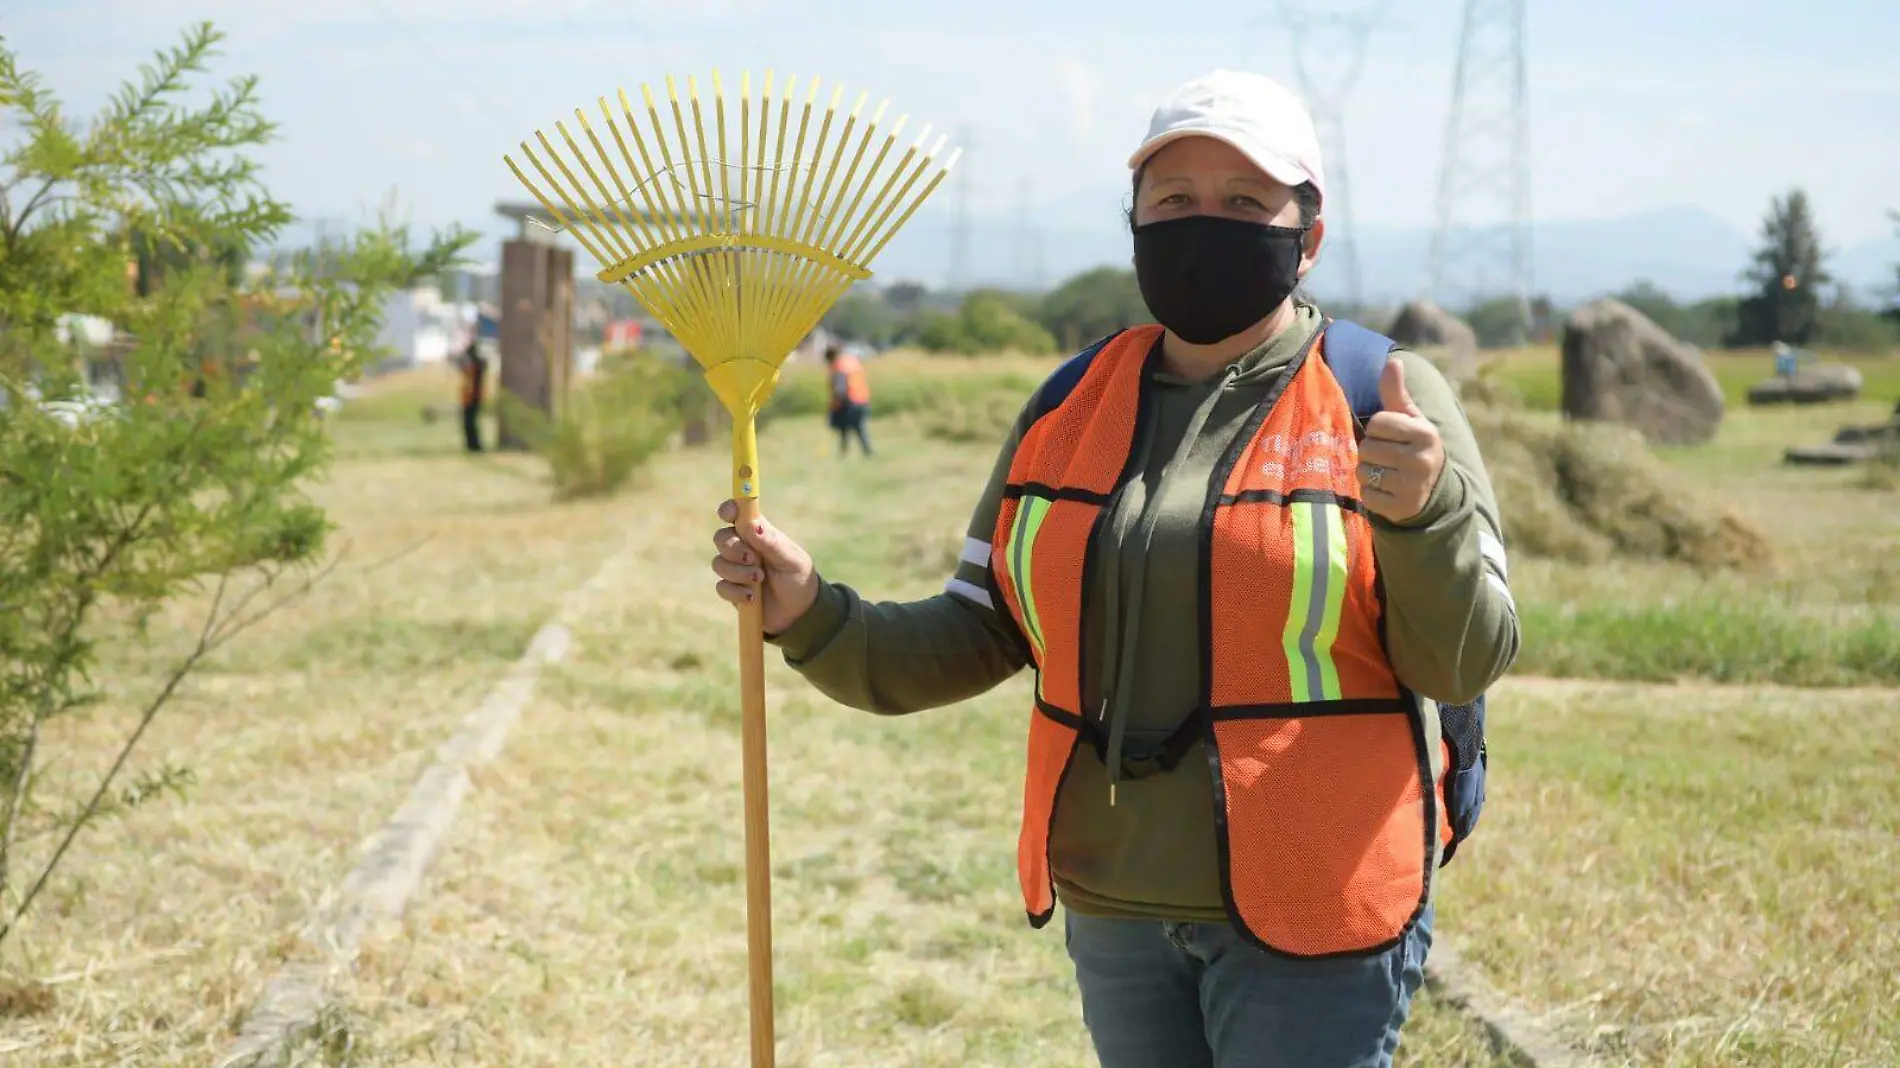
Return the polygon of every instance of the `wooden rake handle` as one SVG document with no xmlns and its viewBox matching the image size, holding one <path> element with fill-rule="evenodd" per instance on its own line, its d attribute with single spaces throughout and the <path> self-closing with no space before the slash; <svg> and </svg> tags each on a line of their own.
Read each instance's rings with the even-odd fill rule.
<svg viewBox="0 0 1900 1068">
<path fill-rule="evenodd" d="M 764 670 L 763 590 L 739 609 L 739 656 L 742 698 L 742 754 L 751 1068 L 773 1068 L 775 1061 L 767 755 L 766 702 Z M 756 421 L 751 415 L 734 414 L 734 495 L 740 524 L 751 523 L 760 517 Z"/>
</svg>

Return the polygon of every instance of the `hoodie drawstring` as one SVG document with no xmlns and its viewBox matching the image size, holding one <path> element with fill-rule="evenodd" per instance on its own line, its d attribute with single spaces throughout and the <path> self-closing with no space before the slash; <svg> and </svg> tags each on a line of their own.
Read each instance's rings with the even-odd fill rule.
<svg viewBox="0 0 1900 1068">
<path fill-rule="evenodd" d="M 1135 540 L 1143 563 L 1135 569 L 1125 609 L 1118 614 L 1122 624 L 1122 638 L 1114 685 L 1104 703 L 1104 716 L 1108 721 L 1107 766 L 1111 807 L 1115 802 L 1116 788 L 1121 775 L 1122 751 L 1127 718 L 1126 705 L 1132 686 L 1143 593 L 1147 569 L 1146 560 L 1160 512 L 1158 502 L 1179 466 L 1185 462 L 1197 441 L 1215 405 L 1239 372 L 1238 364 L 1231 364 L 1223 370 L 1220 380 L 1196 409 L 1178 447 L 1165 466 L 1153 493 L 1146 498 L 1138 520 Z"/>
</svg>

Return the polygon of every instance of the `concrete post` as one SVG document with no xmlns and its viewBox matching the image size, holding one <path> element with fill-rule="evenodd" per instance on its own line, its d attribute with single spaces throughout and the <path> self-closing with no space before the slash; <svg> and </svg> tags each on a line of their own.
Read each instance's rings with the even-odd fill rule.
<svg viewBox="0 0 1900 1068">
<path fill-rule="evenodd" d="M 500 371 L 497 385 L 516 401 L 553 417 L 557 391 L 565 385 L 571 371 L 572 251 L 545 242 L 517 239 L 504 242 L 501 274 Z M 510 424 L 504 407 L 498 411 L 498 447 L 517 450 L 527 448 L 520 428 Z"/>
</svg>

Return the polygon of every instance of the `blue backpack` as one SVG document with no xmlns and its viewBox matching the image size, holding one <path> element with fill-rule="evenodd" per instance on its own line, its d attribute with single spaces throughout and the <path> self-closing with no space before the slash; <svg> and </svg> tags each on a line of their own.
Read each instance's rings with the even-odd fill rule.
<svg viewBox="0 0 1900 1068">
<path fill-rule="evenodd" d="M 1451 748 L 1452 761 L 1445 788 L 1447 814 L 1453 834 L 1441 857 L 1441 866 L 1450 862 L 1459 845 L 1476 829 L 1484 802 L 1488 755 L 1485 732 L 1486 698 L 1482 695 L 1464 705 L 1439 705 L 1441 732 Z M 1350 404 L 1361 427 L 1383 408 L 1378 385 L 1386 359 L 1398 344 L 1391 339 L 1353 322 L 1327 319 L 1321 351 Z M 1095 342 L 1062 364 L 1039 389 L 1034 419 L 1039 419 L 1060 405 L 1079 382 L 1095 357 L 1119 331 Z"/>
</svg>

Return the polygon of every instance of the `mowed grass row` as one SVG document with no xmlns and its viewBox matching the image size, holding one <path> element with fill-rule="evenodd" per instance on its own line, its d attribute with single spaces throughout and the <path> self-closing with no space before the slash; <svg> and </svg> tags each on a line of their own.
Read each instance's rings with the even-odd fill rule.
<svg viewBox="0 0 1900 1068">
<path fill-rule="evenodd" d="M 1788 446 L 1828 442 L 1840 426 L 1884 422 L 1900 399 L 1900 357 L 1852 359 L 1868 381 L 1860 401 L 1820 406 L 1749 408 L 1741 398 L 1748 384 L 1772 373 L 1772 358 L 1764 354 L 1710 353 L 1707 360 L 1728 394 L 1729 407 L 1714 439 L 1707 444 L 1654 450 L 1676 477 L 1677 489 L 1712 508 L 1731 508 L 1769 534 L 1774 546 L 1774 567 L 1761 575 L 1710 574 L 1670 565 L 1623 561 L 1591 568 L 1517 559 L 1512 573 L 1528 635 L 1524 669 L 1548 674 L 1661 681 L 1692 677 L 1724 682 L 1826 686 L 1900 683 L 1900 492 L 1870 484 L 1861 469 L 1788 466 L 1782 459 Z M 1559 389 L 1558 355 L 1545 348 L 1509 354 L 1499 369 L 1530 396 Z"/>
<path fill-rule="evenodd" d="M 13 1066 L 210 1065 L 283 958 L 310 909 L 357 863 L 359 845 L 396 809 L 424 765 L 522 650 L 561 596 L 619 547 L 631 500 L 553 508 L 532 461 L 517 457 L 464 458 L 455 424 L 422 425 L 410 408 L 400 421 L 374 428 L 396 455 L 359 438 L 315 494 L 341 526 L 332 545 L 343 562 L 316 589 L 240 637 L 201 669 L 149 731 L 119 785 L 168 764 L 188 769 L 196 781 L 182 799 L 164 796 L 84 832 L 0 961 L 0 995 L 19 993 L 22 978 L 48 983 L 51 1002 L 29 985 L 24 999 L 0 996 L 0 1065 Z M 60 811 L 89 790 L 202 616 L 203 603 L 188 601 L 153 623 L 156 646 L 145 650 L 122 635 L 105 634 L 98 680 L 106 702 L 62 720 L 44 743 L 52 755 L 41 801 Z M 395 387 L 421 398 L 454 382 L 447 372 Z M 15 861 L 35 872 L 53 843 L 42 838 Z"/>
<path fill-rule="evenodd" d="M 1894 914 L 1900 720 L 1891 691 L 1814 693 L 1525 680 L 1500 685 L 1493 703 L 1494 782 L 1481 835 L 1446 873 L 1440 926 L 1494 982 L 1611 1065 L 1886 1065 L 1900 1054 L 1893 985 L 1900 949 L 1885 919 Z M 576 654 L 556 672 L 501 761 L 488 771 L 403 939 L 378 948 L 334 1020 L 361 1064 L 741 1064 L 746 1041 L 743 853 L 732 613 L 712 596 L 705 568 L 725 460 L 704 452 L 670 463 L 641 527 L 642 556 L 578 620 Z M 1012 872 L 1027 679 L 960 706 L 889 721 L 833 705 L 770 659 L 775 916 L 782 1063 L 789 1066 L 1092 1065 L 1058 932 L 1023 927 Z M 939 589 L 991 452 L 937 441 L 896 420 L 882 423 L 878 461 L 836 461 L 810 419 L 769 430 L 768 513 L 811 546 L 827 573 L 878 599 L 925 596 Z M 1500 1063 L 1474 1024 L 1427 995 L 1407 1036 L 1402 1064 L 1461 1067 Z"/>
<path fill-rule="evenodd" d="M 1578 1044 L 1597 1051 L 1607 1065 L 1880 1067 L 1900 1063 L 1900 939 L 1891 922 L 1900 906 L 1900 776 L 1900 692 L 1673 687 L 1582 681 L 1507 680 L 1492 696 L 1489 721 L 1492 782 L 1479 834 L 1448 870 L 1444 927 L 1495 984 L 1534 1004 Z"/>
</svg>

